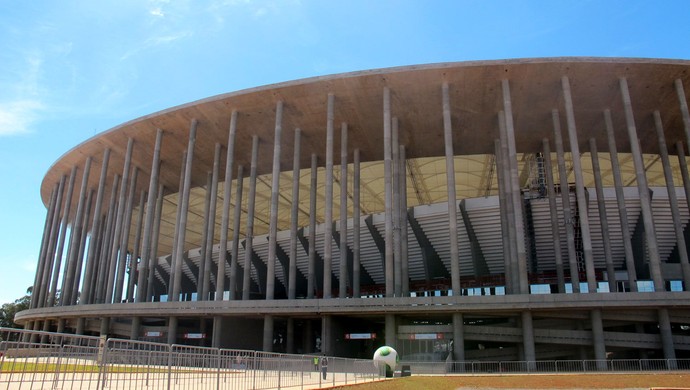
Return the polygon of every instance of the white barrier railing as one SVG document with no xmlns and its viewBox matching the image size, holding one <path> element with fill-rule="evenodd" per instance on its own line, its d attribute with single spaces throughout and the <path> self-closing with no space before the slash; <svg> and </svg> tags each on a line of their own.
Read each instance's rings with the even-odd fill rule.
<svg viewBox="0 0 690 390">
<path fill-rule="evenodd" d="M 12 389 L 31 388 L 76 389 L 233 389 L 301 389 L 350 384 L 381 379 L 383 375 L 374 365 L 372 360 L 364 360 L 329 357 L 326 375 L 315 369 L 314 358 L 321 359 L 325 357 L 310 355 L 298 355 L 180 345 L 172 345 L 148 342 L 0 328 L 0 388 Z"/>
</svg>

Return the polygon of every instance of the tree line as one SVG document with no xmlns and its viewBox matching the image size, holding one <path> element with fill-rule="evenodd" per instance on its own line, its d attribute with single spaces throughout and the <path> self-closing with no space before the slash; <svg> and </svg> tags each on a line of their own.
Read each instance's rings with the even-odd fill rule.
<svg viewBox="0 0 690 390">
<path fill-rule="evenodd" d="M 31 299 L 32 287 L 29 287 L 23 297 L 17 299 L 13 302 L 3 304 L 0 308 L 0 327 L 15 328 L 23 328 L 23 326 L 19 325 L 14 322 L 15 315 L 19 312 L 24 310 L 29 309 Z"/>
</svg>

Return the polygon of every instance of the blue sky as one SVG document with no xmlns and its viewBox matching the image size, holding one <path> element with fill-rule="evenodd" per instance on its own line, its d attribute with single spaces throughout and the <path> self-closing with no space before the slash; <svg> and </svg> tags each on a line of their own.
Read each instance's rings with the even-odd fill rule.
<svg viewBox="0 0 690 390">
<path fill-rule="evenodd" d="M 172 106 L 222 93 L 272 83 L 313 76 L 366 69 L 424 63 L 529 57 L 569 56 L 642 57 L 690 59 L 690 1 L 560 1 L 365 1 L 289 0 L 277 1 L 221 0 L 18 1 L 0 0 L 0 223 L 0 303 L 10 302 L 21 296 L 33 280 L 46 210 L 38 194 L 43 175 L 62 154 L 89 138 L 123 122 Z"/>
</svg>

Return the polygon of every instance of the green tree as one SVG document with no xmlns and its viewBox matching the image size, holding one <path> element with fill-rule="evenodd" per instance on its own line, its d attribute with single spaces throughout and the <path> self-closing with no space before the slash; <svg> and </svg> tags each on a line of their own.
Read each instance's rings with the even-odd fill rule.
<svg viewBox="0 0 690 390">
<path fill-rule="evenodd" d="M 28 287 L 26 295 L 16 300 L 12 303 L 7 303 L 3 304 L 0 308 L 0 327 L 21 328 L 21 326 L 15 323 L 14 320 L 15 314 L 19 312 L 24 310 L 29 309 L 30 305 L 32 288 Z"/>
</svg>

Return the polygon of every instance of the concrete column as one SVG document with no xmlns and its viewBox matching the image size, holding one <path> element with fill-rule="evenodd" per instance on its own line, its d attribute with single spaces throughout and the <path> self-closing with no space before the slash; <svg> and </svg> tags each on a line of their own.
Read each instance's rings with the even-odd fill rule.
<svg viewBox="0 0 690 390">
<path fill-rule="evenodd" d="M 139 197 L 139 213 L 137 214 L 136 231 L 134 234 L 134 247 L 132 252 L 126 296 L 127 302 L 134 302 L 134 292 L 136 279 L 140 272 L 142 272 L 139 262 L 139 250 L 141 243 L 141 235 L 144 223 L 144 205 L 146 201 L 146 191 L 141 190 L 141 194 Z M 129 336 L 130 340 L 139 340 L 139 329 L 141 326 L 141 317 L 132 317 L 132 325 Z"/>
<path fill-rule="evenodd" d="M 168 288 L 168 296 L 169 301 L 173 293 L 175 275 L 176 273 L 175 260 L 177 257 L 177 244 L 180 238 L 180 232 L 182 213 L 182 201 L 187 159 L 187 150 L 183 151 L 179 180 L 177 198 L 177 202 L 175 226 L 171 255 L 172 262 L 171 260 Z"/>
<path fill-rule="evenodd" d="M 294 341 L 295 343 L 294 336 L 295 338 L 294 331 L 294 320 L 292 317 L 288 317 L 286 323 L 286 353 L 291 354 L 295 354 Z"/>
<path fill-rule="evenodd" d="M 592 335 L 593 347 L 598 369 L 606 369 L 606 349 L 604 339 L 604 333 L 601 309 L 595 309 L 590 312 L 591 317 Z"/>
<path fill-rule="evenodd" d="M 61 318 L 59 318 L 57 322 L 57 328 L 56 333 L 64 333 L 65 331 L 65 319 Z"/>
<path fill-rule="evenodd" d="M 353 279 L 352 283 L 353 291 L 353 298 L 361 298 L 361 284 L 360 241 L 360 156 L 360 149 L 354 149 L 353 176 Z"/>
<path fill-rule="evenodd" d="M 401 199 L 399 212 L 400 216 L 400 223 L 401 249 L 400 253 L 401 261 L 402 295 L 404 297 L 409 297 L 409 271 L 408 248 L 408 228 L 407 205 L 407 187 L 406 164 L 406 151 L 405 146 L 400 145 L 399 157 L 400 163 L 400 191 Z"/>
<path fill-rule="evenodd" d="M 134 297 L 135 285 L 137 278 L 138 270 L 140 266 L 139 261 L 139 257 L 140 255 L 139 250 L 141 243 L 141 239 L 143 227 L 144 211 L 146 197 L 146 193 L 143 189 L 140 194 L 140 197 L 138 205 L 138 212 L 136 222 L 135 240 L 130 263 L 130 269 L 128 283 L 126 293 L 126 298 L 127 302 L 133 302 Z"/>
<path fill-rule="evenodd" d="M 38 258 L 36 271 L 32 288 L 32 297 L 29 308 L 33 309 L 37 305 L 43 273 L 45 266 L 49 243 L 51 236 L 51 230 L 54 211 L 55 211 L 58 187 L 59 185 L 55 184 L 51 192 L 50 198 L 46 215 L 40 250 Z M 25 329 L 33 330 L 33 322 L 27 322 Z"/>
<path fill-rule="evenodd" d="M 50 284 L 52 268 L 54 263 L 54 257 L 60 229 L 60 215 L 62 208 L 62 200 L 64 192 L 64 188 L 66 180 L 66 176 L 63 175 L 58 186 L 56 205 L 52 219 L 52 225 L 50 229 L 50 236 L 48 244 L 48 248 L 46 254 L 46 259 L 42 273 L 42 277 L 40 283 L 40 288 L 38 292 L 33 293 L 33 295 L 38 297 L 36 304 L 37 308 L 45 307 Z"/>
<path fill-rule="evenodd" d="M 224 182 L 224 195 L 222 208 L 221 229 L 219 247 L 219 253 L 215 300 L 220 301 L 224 300 L 225 280 L 225 268 L 227 263 L 229 218 L 234 156 L 234 147 L 236 135 L 237 119 L 237 111 L 233 110 L 231 117 L 227 146 L 226 160 Z M 219 317 L 214 319 L 214 341 L 217 334 L 220 338 L 220 329 L 215 326 L 221 326 L 222 322 Z M 234 275 L 231 268 L 230 294 L 234 300 L 235 279 L 232 277 L 236 276 L 236 268 Z M 234 256 L 231 261 L 236 263 L 236 259 Z M 213 341 L 214 347 L 217 343 Z M 240 181 L 239 174 L 237 180 Z"/>
<path fill-rule="evenodd" d="M 645 169 L 640 148 L 627 82 L 626 78 L 619 78 L 623 104 L 625 111 L 626 121 L 631 151 L 636 172 L 636 176 L 640 200 L 641 210 L 644 224 L 649 260 L 650 273 L 653 279 L 655 291 L 665 291 L 664 280 L 661 271 L 660 260 L 656 235 L 651 206 L 651 198 L 645 173 Z"/>
<path fill-rule="evenodd" d="M 392 196 L 393 200 L 392 205 L 393 244 L 394 274 L 394 292 L 397 297 L 402 296 L 402 265 L 400 253 L 401 252 L 400 221 L 400 206 L 401 202 L 400 195 L 400 181 L 399 174 L 400 170 L 399 161 L 399 123 L 397 117 L 392 117 L 392 123 L 391 146 L 392 152 Z"/>
<path fill-rule="evenodd" d="M 79 252 L 79 248 L 81 241 L 83 226 L 83 217 L 85 204 L 87 200 L 88 180 L 90 173 L 90 167 L 92 162 L 92 158 L 88 157 L 85 163 L 80 190 L 78 205 L 70 237 L 70 249 L 63 279 L 62 286 L 61 306 L 71 305 L 72 299 L 72 286 L 74 282 Z"/>
<path fill-rule="evenodd" d="M 674 83 L 679 101 L 679 105 L 683 121 L 684 127 L 684 132 L 686 137 L 686 141 L 689 146 L 690 144 L 690 112 L 688 108 L 687 100 L 685 94 L 682 79 L 676 79 Z"/>
<path fill-rule="evenodd" d="M 534 340 L 534 335 L 532 313 L 529 311 L 521 311 L 521 317 L 523 336 L 523 345 L 524 357 L 527 362 L 533 362 L 536 360 L 536 356 Z"/>
<path fill-rule="evenodd" d="M 165 188 L 160 182 L 158 187 L 154 213 L 154 223 L 151 243 L 148 264 L 148 275 L 146 284 L 146 295 L 142 298 L 144 302 L 149 302 L 153 301 L 155 273 L 155 266 L 158 261 L 158 245 L 160 237 L 160 229 L 162 218 L 162 211 L 165 189 Z"/>
<path fill-rule="evenodd" d="M 104 226 L 105 232 L 101 244 L 101 249 L 100 254 L 104 259 L 103 263 L 99 264 L 95 298 L 94 303 L 106 303 L 106 297 L 110 259 L 109 255 L 111 248 L 114 244 L 114 231 L 118 207 L 117 198 L 118 190 L 121 183 L 119 174 L 115 174 L 112 187 L 106 221 Z"/>
<path fill-rule="evenodd" d="M 177 339 L 178 319 L 177 317 L 169 317 L 168 322 L 168 328 L 167 343 L 170 344 L 175 344 Z"/>
<path fill-rule="evenodd" d="M 566 230 L 566 239 L 568 250 L 568 255 L 569 269 L 572 288 L 572 293 L 580 293 L 579 268 L 574 240 L 575 236 L 570 201 L 570 193 L 565 161 L 563 143 L 561 135 L 560 118 L 557 110 L 552 110 L 552 116 L 554 132 L 554 137 L 557 153 L 563 213 Z"/>
<path fill-rule="evenodd" d="M 94 259 L 99 245 L 97 241 L 100 235 L 101 211 L 101 207 L 103 203 L 103 193 L 108 167 L 108 157 L 110 153 L 110 149 L 106 149 L 104 155 L 100 179 L 96 193 L 96 199 L 93 214 L 93 222 L 91 225 L 91 233 L 89 239 L 89 246 L 86 257 L 86 262 L 84 274 L 84 279 L 82 286 L 81 296 L 79 299 L 79 304 L 89 303 L 93 298 L 94 276 L 94 272 L 96 268 L 96 262 Z"/>
<path fill-rule="evenodd" d="M 577 137 L 577 131 L 575 122 L 573 105 L 569 80 L 566 75 L 561 78 L 563 91 L 567 125 L 576 185 L 577 206 L 579 211 L 580 229 L 581 233 L 585 264 L 586 277 L 588 285 L 588 292 L 593 293 L 597 293 L 597 282 L 595 272 L 591 236 L 589 222 L 587 198 L 585 191 L 584 182 L 580 157 L 579 145 Z"/>
<path fill-rule="evenodd" d="M 202 296 L 204 300 L 210 300 L 211 267 L 212 263 L 213 244 L 215 233 L 215 220 L 217 205 L 220 157 L 221 146 L 220 143 L 215 143 L 214 158 L 211 189 L 211 199 L 209 207 L 209 216 L 207 224 L 207 230 L 204 260 L 205 264 L 202 287 Z M 217 289 L 216 294 L 220 294 L 222 297 L 223 291 Z M 225 276 L 219 272 L 217 274 L 223 276 L 222 280 Z M 221 258 L 219 254 L 219 264 Z"/>
<path fill-rule="evenodd" d="M 219 316 L 214 316 L 213 321 L 212 347 L 215 348 L 220 348 L 221 344 L 221 340 L 223 325 L 222 326 L 223 320 L 223 318 Z"/>
<path fill-rule="evenodd" d="M 129 247 L 129 240 L 134 198 L 138 175 L 138 171 L 137 167 L 133 167 L 132 177 L 129 186 L 129 191 L 127 199 L 126 210 L 124 216 L 122 232 L 120 240 L 120 256 L 117 271 L 117 280 L 115 286 L 113 302 L 118 303 L 122 301 L 122 297 L 124 286 L 124 281 L 127 262 L 127 255 Z"/>
<path fill-rule="evenodd" d="M 90 190 L 88 195 L 82 222 L 82 229 L 76 268 L 74 279 L 72 284 L 71 305 L 76 305 L 79 299 L 79 292 L 78 294 L 81 279 L 86 247 L 86 243 L 89 229 L 88 221 L 90 220 L 91 215 L 90 215 L 92 203 L 94 196 L 94 191 Z"/>
<path fill-rule="evenodd" d="M 100 320 L 100 336 L 108 336 L 110 327 L 110 318 L 108 317 L 101 317 Z"/>
<path fill-rule="evenodd" d="M 42 322 L 38 321 L 35 321 L 33 325 L 33 330 L 35 331 L 39 331 L 41 330 L 40 323 Z M 35 343 L 39 340 L 37 340 L 38 336 L 37 334 L 32 334 L 30 340 L 31 343 Z"/>
<path fill-rule="evenodd" d="M 65 240 L 69 223 L 71 205 L 77 168 L 75 165 L 72 170 L 70 176 L 67 192 L 65 199 L 65 203 L 57 249 L 52 275 L 52 280 L 47 301 L 47 306 L 52 307 L 55 303 L 57 288 L 60 272 Z"/>
<path fill-rule="evenodd" d="M 273 352 L 273 340 L 274 318 L 272 315 L 264 315 L 263 339 L 263 345 L 262 350 L 265 352 Z"/>
<path fill-rule="evenodd" d="M 224 183 L 224 196 L 222 210 L 221 226 L 218 261 L 216 280 L 216 284 L 215 301 L 224 301 L 225 281 L 225 269 L 227 262 L 227 239 L 228 233 L 233 163 L 234 157 L 234 146 L 236 134 L 237 111 L 233 111 L 231 119 L 226 157 L 226 161 Z M 231 301 L 235 299 L 237 270 L 237 254 L 239 243 L 239 233 L 242 191 L 242 165 L 239 165 L 239 171 L 237 177 L 237 182 L 238 188 L 236 196 L 237 205 L 233 223 L 235 227 L 233 232 L 236 237 L 233 241 L 233 250 L 230 267 L 229 297 Z M 213 324 L 212 347 L 219 348 L 221 343 L 221 338 L 223 331 L 223 318 L 216 315 L 213 319 Z"/>
<path fill-rule="evenodd" d="M 300 157 L 301 129 L 295 129 L 293 153 L 292 185 L 291 208 L 291 222 L 290 227 L 291 231 L 290 248 L 288 274 L 288 299 L 296 299 L 297 255 L 297 246 L 299 199 L 300 165 Z M 291 324 L 291 319 L 289 319 L 287 324 Z M 290 343 L 290 339 L 288 335 L 288 344 Z"/>
<path fill-rule="evenodd" d="M 68 191 L 65 196 L 64 209 L 62 219 L 58 218 L 58 223 L 56 232 L 59 232 L 59 236 L 55 237 L 58 242 L 53 241 L 52 252 L 49 252 L 52 269 L 48 267 L 48 277 L 52 276 L 52 281 L 50 289 L 46 291 L 47 295 L 48 307 L 59 304 L 64 305 L 65 292 L 64 287 L 60 297 L 60 302 L 55 302 L 57 289 L 57 284 L 60 274 L 60 263 L 65 244 L 67 229 L 70 225 L 69 217 L 70 211 L 70 206 L 73 192 L 74 180 L 78 168 L 75 166 L 72 170 L 68 187 Z M 77 222 L 74 219 L 71 223 L 70 234 L 70 238 L 67 251 L 65 258 L 66 262 L 63 275 L 62 286 L 65 286 L 65 278 L 68 271 L 69 264 L 69 260 L 73 252 L 72 237 L 75 233 L 74 228 Z"/>
<path fill-rule="evenodd" d="M 86 319 L 83 317 L 79 317 L 81 318 L 77 318 L 77 322 L 75 330 L 75 334 L 78 335 L 83 335 L 84 333 L 84 328 Z M 34 330 L 36 330 L 35 327 Z"/>
<path fill-rule="evenodd" d="M 506 200 L 504 194 L 504 187 L 503 183 L 504 175 L 502 161 L 501 143 L 499 139 L 494 139 L 494 148 L 496 171 L 498 188 L 499 210 L 499 214 L 501 222 L 501 231 L 503 258 L 504 272 L 505 293 L 510 294 L 510 250 L 510 239 L 508 229 L 508 224 L 506 204 Z"/>
<path fill-rule="evenodd" d="M 94 283 L 91 287 L 91 300 L 87 303 L 91 304 L 102 303 L 102 298 L 104 288 L 103 283 L 104 278 L 103 273 L 107 265 L 106 261 L 96 261 L 94 265 Z M 110 201 L 108 201 L 108 206 L 105 210 L 105 215 L 103 215 L 98 233 L 97 242 L 98 246 L 97 251 L 97 259 L 100 259 L 107 251 L 109 237 L 110 219 L 109 217 L 111 208 Z M 115 183 L 113 182 L 113 188 Z"/>
<path fill-rule="evenodd" d="M 604 110 L 605 125 L 606 129 L 613 176 L 618 209 L 623 239 L 625 258 L 625 262 L 627 270 L 630 289 L 631 292 L 638 292 L 637 280 L 633 249 L 632 249 L 630 228 L 628 223 L 627 212 L 623 189 L 624 185 L 622 180 L 618 158 L 617 151 L 610 110 Z"/>
<path fill-rule="evenodd" d="M 682 141 L 677 141 L 676 145 L 676 149 L 679 162 L 679 165 L 683 182 L 686 201 L 686 205 L 690 206 L 690 177 L 688 171 L 687 163 Z M 684 291 L 688 291 L 690 289 L 690 285 L 688 283 L 684 283 Z"/>
<path fill-rule="evenodd" d="M 515 216 L 513 208 L 510 174 L 510 170 L 507 135 L 504 112 L 500 111 L 498 115 L 498 119 L 500 139 L 500 150 L 498 162 L 500 161 L 499 176 L 499 181 L 502 185 L 500 192 L 504 205 L 506 233 L 504 239 L 508 241 L 504 243 L 504 253 L 506 293 L 511 294 L 516 294 L 519 289 L 519 276 L 517 272 L 516 257 L 517 259 L 517 243 L 515 225 Z"/>
<path fill-rule="evenodd" d="M 141 323 L 141 318 L 137 316 L 133 317 L 132 318 L 132 325 L 130 329 L 130 340 L 138 340 L 139 336 L 140 329 Z"/>
<path fill-rule="evenodd" d="M 462 313 L 453 313 L 452 317 L 453 335 L 453 356 L 454 360 L 460 362 L 465 361 L 464 342 L 464 319 Z"/>
<path fill-rule="evenodd" d="M 213 175 L 212 171 L 208 171 L 206 185 L 203 221 L 199 255 L 200 256 L 197 279 L 197 301 L 201 301 L 206 300 L 203 294 L 204 277 L 207 263 L 206 264 L 207 243 L 208 231 L 210 224 L 210 207 L 212 195 L 211 189 L 213 180 Z"/>
<path fill-rule="evenodd" d="M 553 169 L 551 161 L 551 151 L 549 141 L 546 137 L 543 140 L 543 146 L 545 166 L 545 173 L 547 185 L 547 190 L 549 205 L 552 230 L 552 237 L 554 250 L 558 288 L 558 292 L 562 294 L 565 293 L 565 284 L 564 269 L 561 248 L 561 244 L 556 200 L 556 196 L 553 175 Z"/>
<path fill-rule="evenodd" d="M 322 341 L 321 352 L 327 356 L 333 356 L 333 349 L 332 328 L 332 317 L 329 315 L 323 315 L 321 322 L 321 339 Z"/>
<path fill-rule="evenodd" d="M 257 169 L 258 153 L 258 145 L 259 141 L 258 136 L 254 135 L 252 139 L 252 149 L 250 173 L 250 185 L 248 199 L 247 223 L 245 233 L 245 254 L 244 263 L 242 300 L 249 300 L 250 298 L 251 287 L 250 283 L 251 265 L 251 261 L 253 246 L 254 213 L 256 192 Z"/>
<path fill-rule="evenodd" d="M 323 273 L 323 299 L 331 298 L 332 292 L 332 287 L 331 283 L 332 277 L 332 228 L 333 214 L 332 210 L 333 206 L 333 161 L 334 115 L 334 95 L 329 92 L 327 106 L 326 166 L 325 179 L 325 199 L 324 222 L 324 254 L 323 258 L 324 262 Z"/>
<path fill-rule="evenodd" d="M 44 269 L 46 266 L 49 243 L 52 237 L 51 232 L 52 223 L 55 211 L 59 184 L 56 184 L 51 192 L 49 206 L 46 215 L 46 220 L 44 226 L 41 248 L 39 255 L 34 282 L 32 289 L 32 300 L 31 298 L 30 308 L 33 309 L 38 307 L 41 285 Z"/>
<path fill-rule="evenodd" d="M 243 165 L 239 164 L 236 181 L 236 191 L 235 206 L 233 220 L 233 238 L 231 252 L 231 261 L 229 293 L 229 300 L 233 300 L 237 299 L 237 269 L 239 262 L 238 256 L 239 252 L 240 231 L 243 193 Z"/>
<path fill-rule="evenodd" d="M 126 257 L 127 248 L 120 250 L 120 242 L 122 231 L 123 220 L 126 209 L 127 186 L 129 179 L 131 158 L 134 140 L 129 137 L 125 158 L 120 188 L 117 202 L 118 206 L 118 211 L 115 217 L 115 222 L 113 234 L 113 243 L 109 255 L 109 266 L 107 278 L 107 285 L 104 303 L 113 303 L 114 299 L 113 295 L 115 283 L 118 261 L 118 257 L 122 256 Z"/>
<path fill-rule="evenodd" d="M 316 218 L 317 174 L 317 158 L 316 154 L 311 154 L 310 193 L 310 202 L 309 237 L 308 260 L 308 272 L 307 283 L 308 285 L 307 298 L 311 299 L 314 298 L 314 292 L 316 288 L 315 263 L 316 252 L 315 248 L 316 232 Z"/>
<path fill-rule="evenodd" d="M 141 258 L 138 277 L 137 292 L 135 300 L 138 303 L 148 301 L 145 296 L 147 289 L 147 282 L 148 268 L 150 259 L 152 234 L 154 219 L 154 211 L 157 196 L 156 191 L 158 187 L 160 154 L 163 131 L 157 128 L 157 132 L 152 161 L 151 173 L 149 182 L 146 212 L 141 250 Z"/>
<path fill-rule="evenodd" d="M 659 111 L 655 110 L 653 114 L 658 138 L 659 150 L 661 158 L 671 211 L 672 218 L 676 237 L 676 247 L 678 251 L 683 277 L 684 286 L 690 286 L 690 263 L 689 265 L 686 243 L 684 236 L 684 228 L 678 204 L 672 169 L 666 144 L 663 126 Z"/>
<path fill-rule="evenodd" d="M 393 314 L 385 314 L 385 345 L 391 347 L 395 349 L 397 342 L 397 329 L 395 315 Z"/>
<path fill-rule="evenodd" d="M 347 266 L 348 251 L 347 240 L 348 229 L 347 222 L 348 215 L 347 196 L 347 167 L 348 161 L 347 138 L 348 133 L 347 124 L 343 122 L 341 126 L 341 151 L 340 174 L 340 230 L 339 255 L 340 259 L 339 264 L 339 298 L 347 298 L 347 288 L 350 283 L 348 279 Z"/>
<path fill-rule="evenodd" d="M 677 94 L 679 101 L 679 105 L 682 116 L 687 145 L 690 145 L 690 113 L 688 106 L 682 81 L 681 79 L 676 79 L 674 84 L 675 84 Z M 684 184 L 686 199 L 688 207 L 690 207 L 690 179 L 688 176 L 687 162 L 683 150 L 682 142 L 678 141 L 677 144 L 678 156 Z M 685 282 L 684 290 L 690 290 L 690 286 Z"/>
<path fill-rule="evenodd" d="M 273 162 L 272 173 L 271 196 L 271 201 L 269 219 L 269 241 L 267 265 L 266 288 L 266 299 L 270 300 L 274 299 L 275 287 L 275 267 L 277 259 L 276 253 L 277 249 L 278 200 L 280 188 L 280 167 L 283 105 L 283 101 L 278 101 L 276 105 L 276 115 L 275 122 Z M 274 324 L 271 320 L 270 325 Z M 269 322 L 265 321 L 265 324 Z"/>
<path fill-rule="evenodd" d="M 610 292 L 617 292 L 617 285 L 614 265 L 613 263 L 612 252 L 609 234 L 608 220 L 603 190 L 603 185 L 597 147 L 595 138 L 590 138 L 590 150 L 594 175 L 598 209 L 602 234 L 602 238 L 604 251 L 606 268 L 608 276 L 607 277 L 609 289 Z"/>
<path fill-rule="evenodd" d="M 673 340 L 673 336 L 671 326 L 669 314 L 667 308 L 659 308 L 658 311 L 659 328 L 664 356 L 665 359 L 676 359 L 675 349 Z"/>
<path fill-rule="evenodd" d="M 185 175 L 184 186 L 182 190 L 181 212 L 180 227 L 178 235 L 176 255 L 173 262 L 175 269 L 175 275 L 173 287 L 173 292 L 170 301 L 178 301 L 181 288 L 182 266 L 184 251 L 184 245 L 186 233 L 187 217 L 189 202 L 189 194 L 191 186 L 192 177 L 192 168 L 194 157 L 194 150 L 197 126 L 199 121 L 192 119 L 189 136 L 189 140 L 187 150 L 187 159 L 185 167 Z"/>
<path fill-rule="evenodd" d="M 313 320 L 307 318 L 304 322 L 303 340 L 304 344 L 304 353 L 310 353 L 315 352 L 314 345 Z"/>
<path fill-rule="evenodd" d="M 529 287 L 527 271 L 527 258 L 525 244 L 524 219 L 522 209 L 522 199 L 518 179 L 517 156 L 515 141 L 515 132 L 513 122 L 512 105 L 510 93 L 509 81 L 505 78 L 502 83 L 504 113 L 508 150 L 508 164 L 510 164 L 510 175 L 512 195 L 513 209 L 515 216 L 515 227 L 517 247 L 516 257 L 517 261 L 517 271 L 519 278 L 519 288 L 520 294 L 529 294 Z"/>
<path fill-rule="evenodd" d="M 442 87 L 443 122 L 444 126 L 444 137 L 446 168 L 449 228 L 449 232 L 451 265 L 451 283 L 454 296 L 461 296 L 460 276 L 458 235 L 456 193 L 454 158 L 450 102 L 449 93 L 449 85 L 445 82 Z"/>
<path fill-rule="evenodd" d="M 390 91 L 388 87 L 384 87 L 383 94 L 383 111 L 384 149 L 384 177 L 385 199 L 385 230 L 384 234 L 385 244 L 384 260 L 385 268 L 384 272 L 385 278 L 385 287 L 386 297 L 393 297 L 395 293 L 394 256 L 393 228 L 392 205 L 393 200 L 392 189 L 392 151 L 391 142 L 392 132 L 390 100 Z"/>
<path fill-rule="evenodd" d="M 45 255 L 50 237 L 50 228 L 52 225 L 52 215 L 54 210 L 56 197 L 57 185 L 55 185 L 51 191 L 50 198 L 45 220 L 41 244 L 38 258 L 36 271 L 34 277 L 34 282 L 32 286 L 32 297 L 29 308 L 34 309 L 37 302 L 37 294 L 40 288 L 40 284 L 42 277 L 42 272 L 45 265 Z M 33 327 L 33 321 L 25 322 L 25 329 L 31 330 Z"/>
</svg>

